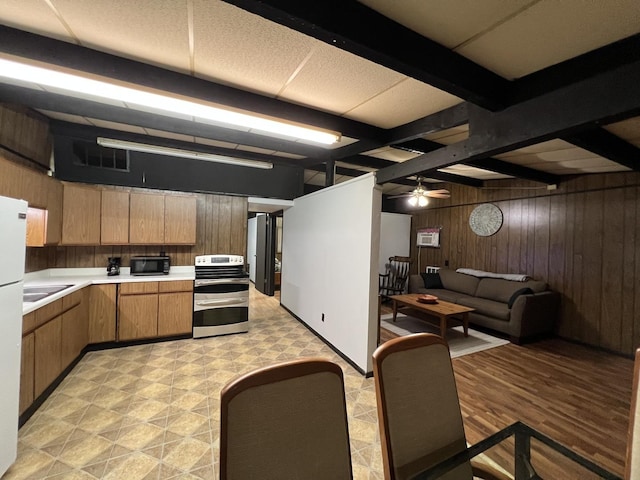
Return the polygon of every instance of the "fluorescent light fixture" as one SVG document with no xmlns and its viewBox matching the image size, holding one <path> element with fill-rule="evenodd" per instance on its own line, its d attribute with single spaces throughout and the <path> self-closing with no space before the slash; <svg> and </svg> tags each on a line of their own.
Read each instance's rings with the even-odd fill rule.
<svg viewBox="0 0 640 480">
<path fill-rule="evenodd" d="M 256 168 L 265 169 L 273 169 L 273 163 L 231 157 L 186 150 L 127 141 L 98 137 L 96 142 L 104 147 L 156 154 L 192 159 Z"/>
<path fill-rule="evenodd" d="M 204 120 L 218 122 L 248 129 L 253 133 L 265 135 L 273 134 L 328 145 L 340 141 L 341 133 L 316 128 L 254 114 L 211 106 L 127 87 L 35 66 L 20 63 L 0 58 L 0 77 L 23 81 L 55 88 L 71 93 L 79 93 L 99 99 L 107 99 L 125 102 L 130 108 L 142 107 L 193 117 L 193 121 Z"/>
</svg>

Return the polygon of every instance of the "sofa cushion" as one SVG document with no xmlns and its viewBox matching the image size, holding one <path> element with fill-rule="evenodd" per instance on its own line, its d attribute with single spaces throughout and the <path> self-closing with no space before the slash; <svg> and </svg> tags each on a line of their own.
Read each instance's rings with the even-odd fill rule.
<svg viewBox="0 0 640 480">
<path fill-rule="evenodd" d="M 449 269 L 440 269 L 439 273 L 444 289 L 450 290 L 474 296 L 480 280 L 476 277 L 459 273 Z"/>
<path fill-rule="evenodd" d="M 525 288 L 530 288 L 534 294 L 546 290 L 546 282 L 534 281 L 519 282 L 502 279 L 488 278 L 481 278 L 476 292 L 476 296 L 483 298 L 499 301 L 507 304 L 516 291 Z"/>
<path fill-rule="evenodd" d="M 461 296 L 456 303 L 475 309 L 476 313 L 495 318 L 500 320 L 509 321 L 511 312 L 506 303 L 496 301 L 477 297 Z"/>
<path fill-rule="evenodd" d="M 513 293 L 508 302 L 508 308 L 511 309 L 514 303 L 518 296 L 525 294 L 532 294 L 533 290 L 529 287 L 525 287 L 518 290 Z"/>
<path fill-rule="evenodd" d="M 443 288 L 439 273 L 420 273 L 421 276 L 424 282 L 424 288 L 429 289 L 439 289 Z"/>
</svg>

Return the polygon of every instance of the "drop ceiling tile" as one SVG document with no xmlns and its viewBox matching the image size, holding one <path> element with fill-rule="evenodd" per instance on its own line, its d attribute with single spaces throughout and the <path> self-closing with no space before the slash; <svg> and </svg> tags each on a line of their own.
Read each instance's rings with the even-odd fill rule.
<svg viewBox="0 0 640 480">
<path fill-rule="evenodd" d="M 640 139 L 640 117 L 634 117 L 621 122 L 619 122 L 605 126 L 604 128 L 611 133 L 627 141 L 635 141 Z M 636 145 L 636 142 L 631 142 Z"/>
<path fill-rule="evenodd" d="M 465 124 L 425 135 L 423 138 L 434 141 L 438 143 L 447 144 L 451 144 L 456 143 L 459 141 L 467 139 L 469 134 L 469 125 Z"/>
<path fill-rule="evenodd" d="M 364 172 L 373 172 L 379 170 L 376 168 L 367 167 L 360 165 L 356 165 L 345 162 L 337 161 L 335 166 L 346 168 L 357 170 Z"/>
<path fill-rule="evenodd" d="M 157 130 L 148 128 L 145 128 L 145 130 L 148 134 L 148 135 L 171 139 L 178 140 L 191 143 L 195 143 L 195 137 L 187 135 L 170 132 L 161 130 Z"/>
<path fill-rule="evenodd" d="M 53 11 L 43 0 L 2 0 L 2 4 L 0 10 L 0 24 L 43 35 L 68 42 L 75 43 L 74 39 L 65 28 Z M 37 18 L 37 22 L 33 21 Z"/>
<path fill-rule="evenodd" d="M 385 147 L 373 150 L 362 154 L 373 157 L 392 161 L 397 162 L 402 162 L 416 157 L 420 155 L 416 153 L 412 152 L 391 147 Z"/>
<path fill-rule="evenodd" d="M 310 170 L 304 170 L 304 183 L 313 185 L 317 185 L 324 186 L 325 182 L 325 174 L 323 173 Z"/>
<path fill-rule="evenodd" d="M 391 88 L 382 91 L 374 97 L 347 112 L 345 116 L 349 118 L 367 123 L 382 128 L 391 128 L 402 125 L 437 112 L 460 103 L 462 99 L 411 78 L 407 78 Z"/>
<path fill-rule="evenodd" d="M 63 121 L 77 124 L 92 125 L 84 116 L 74 115 L 40 109 L 36 109 L 41 113 L 51 119 Z"/>
<path fill-rule="evenodd" d="M 512 155 L 506 158 L 506 161 L 523 165 L 538 164 L 542 162 L 547 162 L 551 163 L 556 162 L 587 159 L 598 158 L 603 158 L 593 153 L 577 147 L 567 149 L 525 154 Z"/>
<path fill-rule="evenodd" d="M 140 134 L 146 134 L 145 129 L 141 127 L 119 123 L 102 120 L 93 118 L 87 118 L 88 121 L 93 125 L 97 127 L 128 132 Z"/>
<path fill-rule="evenodd" d="M 541 0 L 512 18 L 481 35 L 456 50 L 457 52 L 508 79 L 518 78 L 640 32 L 640 2 L 635 0 L 595 1 L 573 0 Z"/>
<path fill-rule="evenodd" d="M 405 78 L 405 76 L 350 53 L 316 41 L 313 52 L 299 72 L 281 92 L 280 98 L 300 104 L 311 106 L 337 114 L 343 114 L 390 88 Z"/>
<path fill-rule="evenodd" d="M 274 154 L 276 152 L 273 150 L 260 148 L 251 146 L 239 145 L 238 145 L 236 149 L 238 150 L 257 153 L 265 154 L 270 155 Z"/>
<path fill-rule="evenodd" d="M 569 160 L 557 162 L 560 166 L 567 168 L 587 169 L 590 168 L 615 168 L 619 170 L 627 170 L 626 168 L 616 163 L 601 157 L 591 157 L 593 158 L 588 158 L 576 160 Z"/>
<path fill-rule="evenodd" d="M 305 156 L 284 152 L 274 152 L 273 155 L 285 158 L 296 159 L 301 159 L 305 158 Z"/>
<path fill-rule="evenodd" d="M 225 142 L 206 138 L 200 137 L 195 137 L 195 142 L 200 144 L 214 146 L 223 148 L 234 149 L 238 147 L 238 145 L 234 143 Z"/>
<path fill-rule="evenodd" d="M 316 41 L 302 34 L 244 11 L 236 7 L 219 1 L 201 0 L 194 0 L 195 64 L 198 77 L 215 81 L 275 97 L 306 58 Z"/>
<path fill-rule="evenodd" d="M 506 158 L 523 154 L 547 152 L 568 149 L 576 148 L 573 144 L 559 139 L 554 139 L 549 141 L 544 142 L 513 150 L 503 154 L 495 155 L 496 158 Z"/>
<path fill-rule="evenodd" d="M 406 0 L 401 1 L 385 0 L 358 0 L 362 3 L 416 32 L 445 46 L 452 48 L 481 32 L 502 21 L 529 4 L 532 0 L 484 0 L 480 1 L 474 0 Z"/>
<path fill-rule="evenodd" d="M 510 176 L 470 166 L 460 164 L 456 164 L 442 169 L 438 169 L 438 171 L 484 180 L 495 179 L 500 179 L 513 178 Z"/>
<path fill-rule="evenodd" d="M 83 46 L 160 66 L 165 66 L 177 71 L 190 72 L 188 16 L 187 2 L 176 2 L 172 0 L 138 0 L 134 2 L 127 0 L 96 0 L 79 2 L 75 0 L 53 0 L 53 4 Z"/>
</svg>

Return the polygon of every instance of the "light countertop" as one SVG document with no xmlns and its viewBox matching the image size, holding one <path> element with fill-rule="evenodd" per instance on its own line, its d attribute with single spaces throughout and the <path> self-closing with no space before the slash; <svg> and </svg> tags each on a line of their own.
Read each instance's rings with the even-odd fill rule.
<svg viewBox="0 0 640 480">
<path fill-rule="evenodd" d="M 134 276 L 130 275 L 128 267 L 122 267 L 118 276 L 107 276 L 105 268 L 72 268 L 50 269 L 25 274 L 24 287 L 34 287 L 54 285 L 69 285 L 70 287 L 35 302 L 23 302 L 23 315 L 27 314 L 89 285 L 102 284 L 112 284 L 134 282 L 179 281 L 195 279 L 195 268 L 191 266 L 172 266 L 168 275 L 154 275 Z"/>
</svg>

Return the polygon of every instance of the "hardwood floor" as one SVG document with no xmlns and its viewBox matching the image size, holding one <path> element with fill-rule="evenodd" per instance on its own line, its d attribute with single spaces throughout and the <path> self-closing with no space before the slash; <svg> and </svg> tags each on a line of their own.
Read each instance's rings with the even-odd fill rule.
<svg viewBox="0 0 640 480">
<path fill-rule="evenodd" d="M 613 473 L 623 477 L 624 469 L 633 369 L 633 360 L 596 349 L 558 339 L 551 339 L 520 346 L 511 344 L 453 359 L 453 364 L 468 442 L 472 444 L 519 420 L 545 434 Z M 554 462 L 562 462 L 563 474 L 554 473 L 553 465 L 539 466 L 548 474 L 542 478 L 596 478 L 554 456 Z M 509 451 L 503 448 L 493 450 L 489 456 L 503 464 L 513 455 L 513 450 Z M 381 328 L 381 342 L 397 336 Z M 574 471 L 575 477 L 566 477 L 566 468 Z M 391 309 L 382 305 L 381 313 L 390 313 Z M 546 451 L 542 456 L 552 457 L 552 452 Z"/>
</svg>

